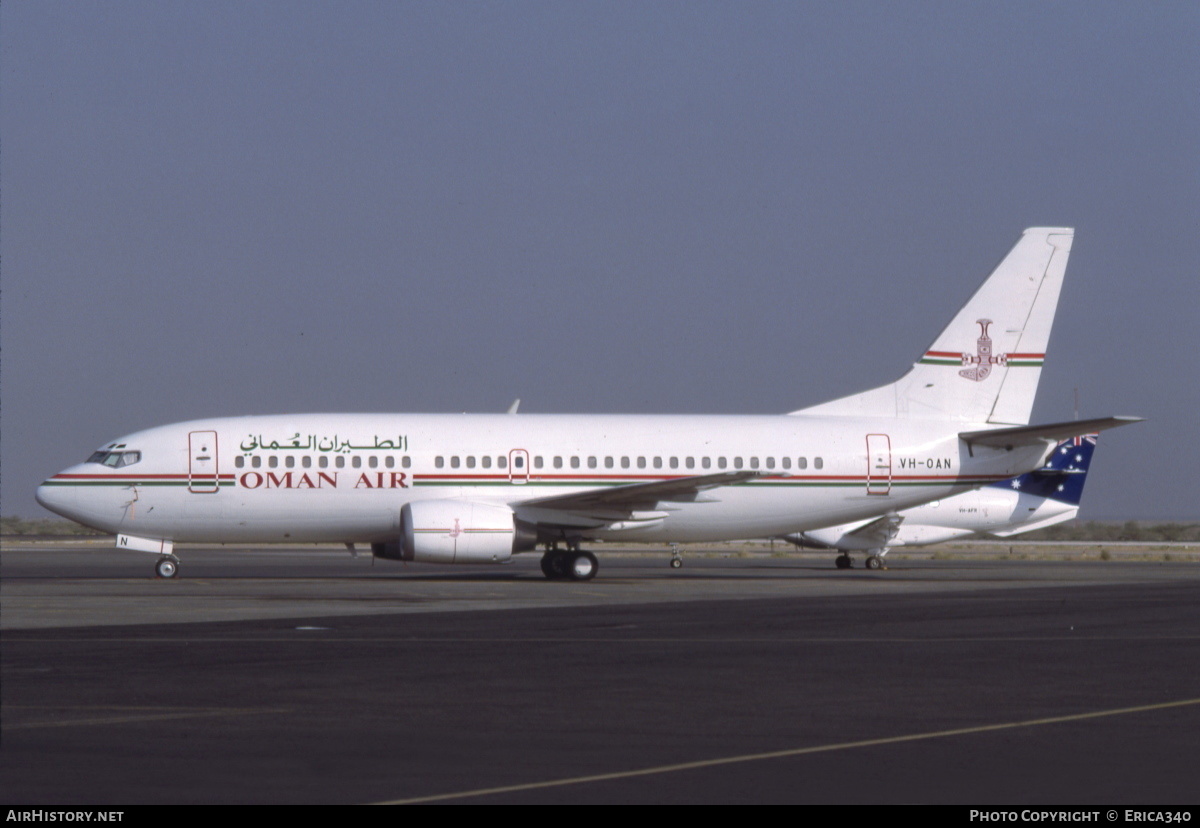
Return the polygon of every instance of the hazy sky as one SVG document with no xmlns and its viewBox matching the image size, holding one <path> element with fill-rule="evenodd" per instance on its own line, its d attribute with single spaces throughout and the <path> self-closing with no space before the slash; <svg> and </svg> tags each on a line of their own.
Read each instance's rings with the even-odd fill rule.
<svg viewBox="0 0 1200 828">
<path fill-rule="evenodd" d="M 525 412 L 780 413 L 894 380 L 906 370 L 1028 225 L 1068 225 L 1078 229 L 1033 420 L 1069 420 L 1078 387 L 1083 417 L 1130 413 L 1150 420 L 1102 436 L 1080 515 L 1086 518 L 1200 518 L 1200 368 L 1200 4 L 1193 2 L 428 2 L 61 2 L 6 0 L 0 7 L 0 303 L 3 514 L 45 517 L 32 498 L 37 483 L 115 437 L 149 426 L 204 416 L 299 411 L 502 411 L 518 396 Z"/>
</svg>

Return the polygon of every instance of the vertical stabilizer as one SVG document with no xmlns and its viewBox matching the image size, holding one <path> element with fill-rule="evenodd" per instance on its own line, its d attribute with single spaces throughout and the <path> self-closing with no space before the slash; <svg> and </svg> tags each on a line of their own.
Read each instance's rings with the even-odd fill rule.
<svg viewBox="0 0 1200 828">
<path fill-rule="evenodd" d="M 791 413 L 795 414 L 917 418 L 1022 425 L 1029 421 L 1074 233 L 1073 229 L 1040 227 L 1026 229 L 1017 244 L 906 375 L 895 383 Z"/>
</svg>

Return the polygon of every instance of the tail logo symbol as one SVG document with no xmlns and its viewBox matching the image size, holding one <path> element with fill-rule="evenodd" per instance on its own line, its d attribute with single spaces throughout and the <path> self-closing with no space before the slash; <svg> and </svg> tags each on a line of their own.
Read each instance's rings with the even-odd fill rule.
<svg viewBox="0 0 1200 828">
<path fill-rule="evenodd" d="M 977 351 L 975 355 L 962 353 L 962 365 L 967 366 L 972 365 L 976 367 L 966 368 L 959 371 L 960 376 L 972 381 L 981 382 L 989 377 L 993 365 L 1007 365 L 1008 355 L 1004 354 L 994 356 L 992 350 L 992 341 L 988 334 L 988 327 L 993 321 L 989 319 L 980 319 L 976 321 L 981 326 L 981 335 L 977 341 Z"/>
</svg>

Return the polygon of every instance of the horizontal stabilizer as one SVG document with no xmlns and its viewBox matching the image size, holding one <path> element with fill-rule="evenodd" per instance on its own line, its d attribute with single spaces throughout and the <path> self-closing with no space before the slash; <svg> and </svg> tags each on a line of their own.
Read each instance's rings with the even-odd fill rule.
<svg viewBox="0 0 1200 828">
<path fill-rule="evenodd" d="M 1088 433 L 1096 432 L 1142 421 L 1140 417 L 1109 417 L 1086 420 L 1076 420 L 1058 423 L 963 432 L 958 435 L 969 447 L 982 446 L 1009 448 L 1034 445 L 1051 441 L 1059 441 Z"/>
</svg>

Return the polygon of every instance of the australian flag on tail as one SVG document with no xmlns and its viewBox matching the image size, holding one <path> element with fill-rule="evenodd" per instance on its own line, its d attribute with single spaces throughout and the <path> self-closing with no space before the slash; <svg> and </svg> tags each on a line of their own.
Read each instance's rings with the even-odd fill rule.
<svg viewBox="0 0 1200 828">
<path fill-rule="evenodd" d="M 1085 480 L 1097 442 L 1098 434 L 1092 433 L 1079 436 L 1060 442 L 1045 466 L 1037 470 L 1006 481 L 990 484 L 996 487 L 1018 491 L 1033 496 L 1047 498 L 1078 506 L 1081 500 Z"/>
</svg>

